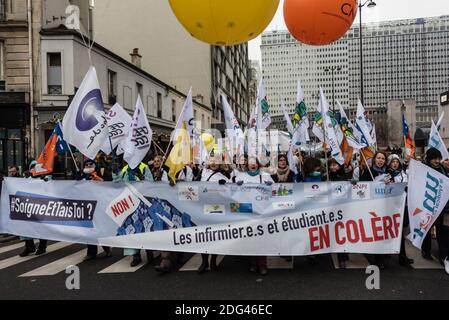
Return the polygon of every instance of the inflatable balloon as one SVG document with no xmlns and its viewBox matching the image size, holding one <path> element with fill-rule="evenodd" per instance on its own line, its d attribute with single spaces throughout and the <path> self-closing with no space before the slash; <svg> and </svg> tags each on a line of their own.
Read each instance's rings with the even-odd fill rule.
<svg viewBox="0 0 449 320">
<path fill-rule="evenodd" d="M 215 140 L 214 136 L 208 133 L 203 133 L 201 136 L 202 141 L 203 141 L 205 146 L 206 146 L 207 151 L 209 152 L 213 149 L 215 144 Z"/>
<path fill-rule="evenodd" d="M 175 15 L 179 21 L 192 36 L 202 41 L 210 44 L 219 46 L 240 44 L 248 41 L 256 37 L 264 31 L 274 16 L 279 5 L 279 0 L 173 0 L 169 0 L 170 5 Z"/>
<path fill-rule="evenodd" d="M 342 37 L 351 27 L 355 19 L 358 7 L 357 0 L 285 0 L 284 7 L 284 18 L 289 31 L 297 40 L 305 44 L 314 45 L 326 45 L 336 41 Z"/>
</svg>

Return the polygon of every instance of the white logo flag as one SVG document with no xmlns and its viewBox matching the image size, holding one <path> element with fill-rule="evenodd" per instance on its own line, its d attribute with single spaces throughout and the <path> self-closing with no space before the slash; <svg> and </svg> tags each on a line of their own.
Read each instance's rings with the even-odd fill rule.
<svg viewBox="0 0 449 320">
<path fill-rule="evenodd" d="M 238 154 L 243 154 L 243 150 L 245 142 L 245 140 L 243 132 L 236 117 L 235 116 L 233 111 L 227 100 L 226 96 L 222 95 L 222 102 L 223 104 L 225 121 L 227 129 L 227 133 L 230 140 L 231 145 L 231 149 L 227 151 L 235 152 L 234 151 Z"/>
<path fill-rule="evenodd" d="M 64 138 L 66 142 L 74 146 L 84 155 L 90 159 L 94 159 L 108 137 L 108 129 L 104 106 L 96 71 L 94 67 L 90 67 L 79 88 L 63 119 L 63 125 L 62 129 Z"/>
<path fill-rule="evenodd" d="M 265 88 L 263 82 L 263 80 L 261 80 L 259 85 L 256 109 L 257 119 L 257 130 L 265 130 L 270 126 L 271 122 L 271 117 L 270 108 L 267 101 L 266 93 Z"/>
<path fill-rule="evenodd" d="M 340 117 L 340 121 L 341 129 L 347 141 L 349 146 L 353 148 L 358 150 L 363 148 L 366 146 L 361 145 L 357 139 L 357 136 L 360 136 L 361 134 L 357 134 L 358 130 L 352 123 L 347 116 L 347 115 L 343 107 L 337 99 L 337 104 L 339 107 Z"/>
<path fill-rule="evenodd" d="M 337 122 L 331 118 L 331 114 L 329 110 L 329 106 L 326 98 L 321 87 L 320 90 L 320 97 L 321 113 L 323 117 L 323 124 L 325 136 L 325 142 L 331 150 L 331 155 L 336 161 L 342 165 L 346 161 L 341 151 L 339 142 L 336 133 L 335 133 L 333 121 Z"/>
<path fill-rule="evenodd" d="M 120 104 L 117 103 L 107 112 L 106 117 L 108 124 L 108 129 L 110 140 L 107 138 L 101 150 L 108 155 L 112 152 L 111 147 L 111 143 L 113 149 L 120 145 L 122 147 L 122 142 L 124 142 L 128 136 L 129 130 L 131 126 L 132 119 L 130 115 L 126 112 Z"/>
<path fill-rule="evenodd" d="M 124 159 L 128 164 L 131 169 L 137 168 L 141 162 L 144 158 L 148 152 L 151 146 L 152 138 L 153 133 L 149 124 L 143 105 L 140 94 L 137 99 L 135 112 L 132 121 L 130 129 L 128 136 L 126 140 L 124 151 L 125 150 Z"/>
<path fill-rule="evenodd" d="M 192 93 L 192 88 L 190 88 L 185 102 L 181 113 L 178 119 L 177 126 L 176 124 L 175 130 L 172 135 L 171 142 L 176 143 L 178 136 L 182 134 L 178 131 L 183 129 L 183 122 L 186 126 L 185 129 L 189 134 L 190 141 L 194 139 L 194 134 L 195 124 L 193 104 Z"/>
<path fill-rule="evenodd" d="M 410 227 L 411 233 L 409 237 L 415 247 L 421 248 L 423 240 L 441 213 L 448 202 L 449 198 L 449 178 L 433 169 L 412 159 L 409 168 L 408 191 L 408 206 L 410 222 Z"/>
<path fill-rule="evenodd" d="M 441 160 L 449 159 L 449 153 L 438 131 L 437 127 L 433 121 L 432 122 L 431 131 L 429 139 L 428 147 L 430 148 L 434 148 L 438 149 L 441 153 L 443 157 L 443 159 Z"/>
<path fill-rule="evenodd" d="M 358 103 L 356 119 L 356 124 L 355 124 L 358 130 L 358 132 L 362 135 L 358 138 L 362 145 L 363 144 L 369 146 L 374 146 L 375 144 L 372 138 L 371 133 L 372 126 L 368 120 L 365 115 L 365 110 L 360 100 L 358 100 Z"/>
</svg>

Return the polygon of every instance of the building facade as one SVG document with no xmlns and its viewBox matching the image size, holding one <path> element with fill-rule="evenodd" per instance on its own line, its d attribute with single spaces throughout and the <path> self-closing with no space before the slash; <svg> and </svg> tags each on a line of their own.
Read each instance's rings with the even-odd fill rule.
<svg viewBox="0 0 449 320">
<path fill-rule="evenodd" d="M 416 101 L 417 127 L 430 126 L 430 121 L 438 117 L 438 96 L 449 87 L 449 79 L 446 74 L 449 69 L 449 16 L 414 19 L 363 24 L 363 40 L 364 104 L 367 109 L 385 109 L 388 102 L 392 100 L 411 99 Z M 275 106 L 279 106 L 279 96 L 284 96 L 290 110 L 294 105 L 297 78 L 301 80 L 305 94 L 306 104 L 311 109 L 316 106 L 316 93 L 321 84 L 331 104 L 333 100 L 333 91 L 336 98 L 346 107 L 352 109 L 349 115 L 354 116 L 360 92 L 360 48 L 359 25 L 355 24 L 343 38 L 331 45 L 320 47 L 307 46 L 296 41 L 285 31 L 274 31 L 262 34 L 262 62 L 264 78 L 267 84 L 267 96 Z M 334 77 L 330 75 L 334 67 Z M 334 81 L 334 91 L 332 87 L 332 77 Z"/>
<path fill-rule="evenodd" d="M 168 1 L 152 0 L 134 0 L 131 7 L 127 1 L 96 1 L 94 13 L 95 39 L 125 59 L 129 56 L 129 49 L 139 47 L 141 53 L 145 58 L 141 67 L 146 71 L 182 92 L 187 92 L 192 86 L 194 99 L 211 108 L 212 112 L 206 117 L 204 129 L 212 127 L 223 128 L 223 110 L 221 104 L 221 95 L 226 94 L 237 117 L 241 122 L 246 123 L 249 111 L 248 78 L 249 66 L 247 44 L 230 47 L 215 47 L 201 42 L 192 37 L 180 24 L 172 12 Z"/>
</svg>

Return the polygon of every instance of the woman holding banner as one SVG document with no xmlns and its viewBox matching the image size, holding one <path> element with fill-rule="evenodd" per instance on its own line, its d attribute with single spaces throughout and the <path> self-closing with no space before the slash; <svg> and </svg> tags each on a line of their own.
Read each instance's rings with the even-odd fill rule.
<svg viewBox="0 0 449 320">
<path fill-rule="evenodd" d="M 406 173 L 402 168 L 402 164 L 401 159 L 398 154 L 391 154 L 388 158 L 388 164 L 387 175 L 385 179 L 385 183 L 408 183 L 408 177 Z M 408 209 L 406 200 L 406 203 L 404 213 L 404 220 L 403 233 L 401 241 L 401 246 L 399 258 L 399 264 L 405 266 L 409 266 L 414 263 L 414 260 L 407 257 L 406 253 L 405 244 L 406 237 L 407 235 L 405 230 L 409 225 Z"/>
<path fill-rule="evenodd" d="M 437 240 L 439 248 L 439 255 L 440 263 L 445 266 L 446 273 L 449 273 L 449 211 L 449 204 L 448 202 L 439 217 L 436 221 L 434 225 L 436 228 L 437 236 Z M 430 148 L 426 153 L 426 164 L 433 169 L 446 176 L 449 176 L 447 171 L 442 164 L 442 154 L 438 149 L 434 148 Z M 425 259 L 429 260 L 433 260 L 431 253 L 431 234 L 429 231 L 422 244 L 422 255 Z"/>
<path fill-rule="evenodd" d="M 217 159 L 212 155 L 208 160 L 208 164 L 206 168 L 202 171 L 201 176 L 201 181 L 206 182 L 211 182 L 218 183 L 221 185 L 223 185 L 230 181 L 230 176 L 226 169 L 222 166 L 217 163 Z M 201 254 L 202 262 L 198 270 L 198 274 L 203 274 L 209 267 L 209 254 Z M 214 255 L 210 255 L 211 259 L 210 264 L 210 269 L 214 270 L 218 269 L 216 260 L 218 256 Z"/>
<path fill-rule="evenodd" d="M 363 171 L 360 177 L 360 181 L 370 182 L 378 180 L 385 176 L 387 172 L 387 168 L 386 163 L 387 158 L 385 152 L 377 151 L 374 155 L 371 167 L 367 167 L 367 169 Z M 365 255 L 369 262 L 373 265 L 377 265 L 381 269 L 385 269 L 384 259 L 385 261 L 385 255 L 377 254 L 372 254 L 370 255 Z"/>
<path fill-rule="evenodd" d="M 255 157 L 248 157 L 248 171 L 244 173 L 237 172 L 235 176 L 234 181 L 240 186 L 246 183 L 273 185 L 273 180 L 270 175 L 262 171 L 261 170 L 259 160 Z M 268 273 L 267 264 L 267 256 L 260 256 L 258 257 L 252 257 L 251 259 L 250 272 L 258 272 L 262 275 L 266 275 Z"/>
<path fill-rule="evenodd" d="M 295 173 L 290 170 L 288 160 L 286 155 L 281 153 L 278 157 L 278 166 L 276 174 L 275 174 L 271 176 L 272 180 L 276 183 L 293 183 L 295 178 Z"/>
</svg>

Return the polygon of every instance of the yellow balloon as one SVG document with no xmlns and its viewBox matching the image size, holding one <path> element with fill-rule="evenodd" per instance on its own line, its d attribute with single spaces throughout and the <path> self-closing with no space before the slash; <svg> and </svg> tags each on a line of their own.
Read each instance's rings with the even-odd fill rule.
<svg viewBox="0 0 449 320">
<path fill-rule="evenodd" d="M 204 42 L 214 45 L 220 46 L 241 44 L 255 38 L 265 30 L 273 18 L 279 5 L 279 0 L 169 0 L 170 5 L 175 15 L 179 21 L 192 36 Z"/>
<path fill-rule="evenodd" d="M 214 148 L 215 140 L 214 136 L 208 133 L 203 133 L 201 136 L 201 138 L 205 145 L 208 152 L 209 152 Z"/>
</svg>

